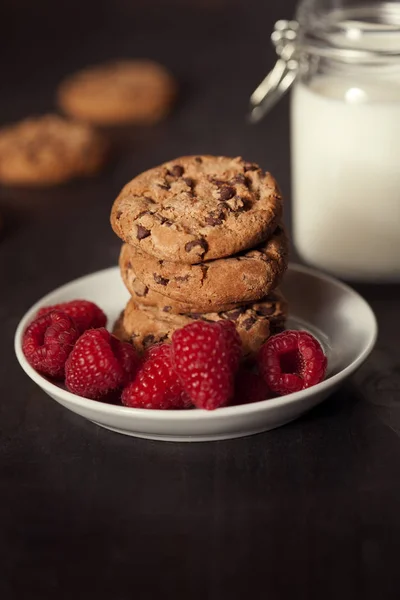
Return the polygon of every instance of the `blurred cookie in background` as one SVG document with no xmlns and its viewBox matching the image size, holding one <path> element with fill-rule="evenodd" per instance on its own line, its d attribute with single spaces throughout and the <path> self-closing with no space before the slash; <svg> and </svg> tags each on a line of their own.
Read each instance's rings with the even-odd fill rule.
<svg viewBox="0 0 400 600">
<path fill-rule="evenodd" d="M 49 186 L 62 183 L 77 177 L 91 175 L 97 173 L 103 165 L 106 159 L 108 151 L 108 145 L 103 136 L 88 125 L 50 114 L 38 117 L 30 118 L 9 126 L 0 129 L 0 183 L 5 185 L 26 186 Z"/>
<path fill-rule="evenodd" d="M 107 126 L 122 124 L 153 124 L 165 118 L 170 111 L 177 92 L 177 85 L 171 74 L 162 66 L 154 61 L 144 59 L 136 60 L 120 60 L 88 68 L 70 76 L 60 84 L 58 91 L 58 101 L 60 106 L 65 113 L 78 119 L 98 125 Z"/>
</svg>

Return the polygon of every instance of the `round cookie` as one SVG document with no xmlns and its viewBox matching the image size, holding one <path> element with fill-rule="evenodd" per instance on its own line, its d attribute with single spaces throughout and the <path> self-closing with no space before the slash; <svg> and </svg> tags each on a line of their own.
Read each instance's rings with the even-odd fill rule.
<svg viewBox="0 0 400 600">
<path fill-rule="evenodd" d="M 49 114 L 40 117 L 27 119 L 0 130 L 0 182 L 7 185 L 46 186 L 58 184 L 79 176 L 90 175 L 98 171 L 105 161 L 107 149 L 106 143 L 102 136 L 89 126 Z"/>
<path fill-rule="evenodd" d="M 287 311 L 287 305 L 281 294 L 269 297 L 263 302 L 252 305 L 244 306 L 224 312 L 183 315 L 166 313 L 158 308 L 138 305 L 132 298 L 128 303 L 124 311 L 114 327 L 113 333 L 120 339 L 131 342 L 138 351 L 142 352 L 154 344 L 171 340 L 172 332 L 198 319 L 215 322 L 226 319 L 234 321 L 238 332 L 242 340 L 244 357 L 255 353 L 270 335 L 270 322 L 276 321 L 284 322 Z"/>
<path fill-rule="evenodd" d="M 146 253 L 162 259 L 192 264 L 231 255 L 259 244 L 270 236 L 281 219 L 282 209 L 282 199 L 276 182 L 270 174 L 262 171 L 257 165 L 238 158 L 207 156 L 179 158 L 140 174 L 125 186 L 114 203 L 111 214 L 111 224 L 114 231 L 122 240 Z"/>
<path fill-rule="evenodd" d="M 76 118 L 99 125 L 115 125 L 129 123 L 154 123 L 162 119 L 169 111 L 173 100 L 176 94 L 176 84 L 173 78 L 165 68 L 157 63 L 149 60 L 120 60 L 88 68 L 70 76 L 60 84 L 58 91 L 58 100 L 61 107 L 66 113 Z"/>
<path fill-rule="evenodd" d="M 136 304 L 153 307 L 167 313 L 176 314 L 189 314 L 198 313 L 208 308 L 201 304 L 201 300 L 193 304 L 177 301 L 149 288 L 138 279 L 129 260 L 128 252 L 121 251 L 119 265 L 123 282 Z M 288 308 L 286 300 L 279 289 L 275 289 L 257 303 L 252 305 L 258 310 L 261 310 L 264 315 L 269 317 L 271 331 L 281 331 L 287 316 Z M 246 304 L 232 303 L 228 303 L 211 309 L 220 312 L 226 312 L 234 309 L 241 310 L 245 308 Z M 274 311 L 270 312 L 272 300 L 274 303 Z"/>
<path fill-rule="evenodd" d="M 144 306 L 149 306 L 156 307 L 165 312 L 169 312 L 173 314 L 185 314 L 195 312 L 200 312 L 209 308 L 208 304 L 204 304 L 200 297 L 195 303 L 192 303 L 175 300 L 149 288 L 137 277 L 129 257 L 130 253 L 125 244 L 120 252 L 119 265 L 123 282 L 135 302 Z M 237 303 L 227 303 L 218 305 L 218 307 L 212 307 L 211 310 L 225 311 L 237 307 Z"/>
<path fill-rule="evenodd" d="M 121 263 L 130 262 L 137 277 L 150 289 L 175 300 L 201 307 L 201 312 L 219 311 L 222 305 L 253 302 L 267 295 L 278 286 L 287 267 L 288 249 L 287 236 L 282 228 L 278 227 L 269 241 L 264 243 L 256 248 L 229 258 L 219 259 L 198 265 L 190 265 L 160 260 L 145 254 L 126 244 L 121 249 Z"/>
</svg>

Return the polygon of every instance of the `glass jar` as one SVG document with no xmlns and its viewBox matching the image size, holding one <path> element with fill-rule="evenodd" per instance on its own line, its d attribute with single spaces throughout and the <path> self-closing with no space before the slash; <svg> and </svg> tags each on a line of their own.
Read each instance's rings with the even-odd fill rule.
<svg viewBox="0 0 400 600">
<path fill-rule="evenodd" d="M 291 103 L 291 150 L 292 174 L 293 241 L 300 257 L 306 262 L 349 280 L 372 281 L 400 281 L 400 2 L 357 3 L 347 1 L 307 0 L 299 6 L 296 21 L 281 21 L 277 23 L 272 38 L 279 56 L 277 65 L 252 95 L 252 120 L 258 121 L 293 83 Z"/>
</svg>

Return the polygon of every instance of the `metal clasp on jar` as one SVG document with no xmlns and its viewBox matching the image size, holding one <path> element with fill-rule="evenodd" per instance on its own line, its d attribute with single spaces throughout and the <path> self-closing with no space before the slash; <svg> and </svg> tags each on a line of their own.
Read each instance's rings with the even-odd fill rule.
<svg viewBox="0 0 400 600">
<path fill-rule="evenodd" d="M 273 69 L 264 79 L 253 92 L 250 98 L 250 111 L 249 118 L 252 123 L 256 123 L 274 106 L 290 87 L 294 81 L 297 75 L 299 65 L 296 56 L 296 42 L 299 26 L 297 21 L 280 20 L 276 22 L 271 38 L 273 44 L 279 57 Z"/>
</svg>

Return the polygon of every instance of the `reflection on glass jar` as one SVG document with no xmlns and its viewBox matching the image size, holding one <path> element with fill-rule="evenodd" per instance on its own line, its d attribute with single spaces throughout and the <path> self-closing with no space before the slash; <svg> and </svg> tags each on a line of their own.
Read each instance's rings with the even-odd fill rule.
<svg viewBox="0 0 400 600">
<path fill-rule="evenodd" d="M 352 2 L 331 2 L 306 2 L 299 7 L 295 41 L 289 41 L 294 47 L 291 58 L 296 64 L 291 106 L 291 130 L 293 217 L 293 231 L 294 243 L 299 254 L 305 261 L 347 279 L 371 281 L 400 281 L 400 3 L 377 3 L 360 5 Z M 283 41 L 277 48 L 281 54 Z M 262 113 L 263 99 L 258 109 Z"/>
</svg>

